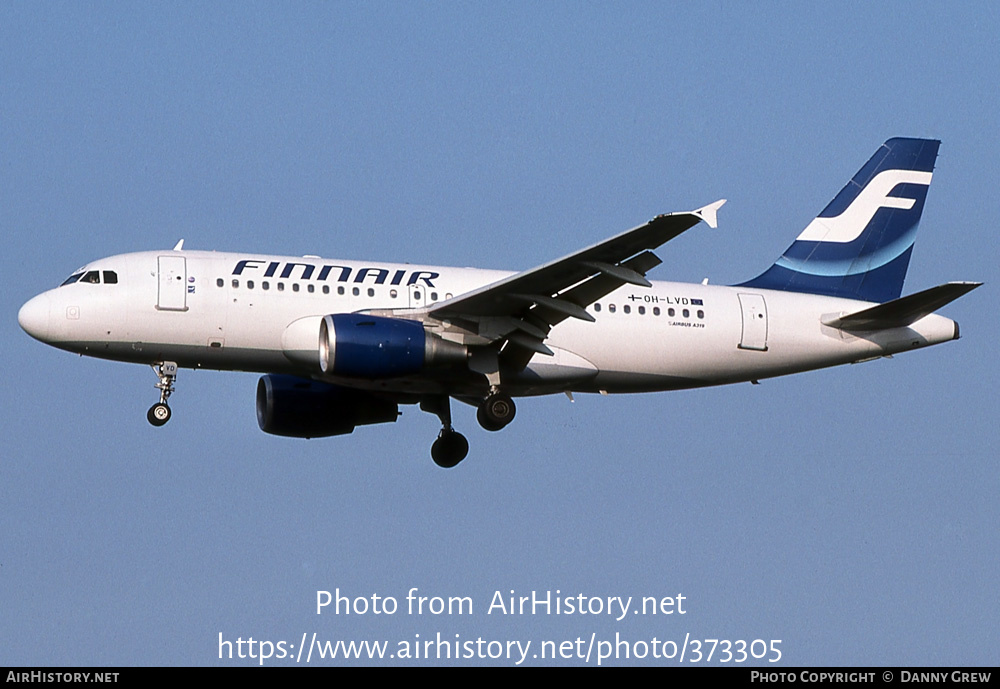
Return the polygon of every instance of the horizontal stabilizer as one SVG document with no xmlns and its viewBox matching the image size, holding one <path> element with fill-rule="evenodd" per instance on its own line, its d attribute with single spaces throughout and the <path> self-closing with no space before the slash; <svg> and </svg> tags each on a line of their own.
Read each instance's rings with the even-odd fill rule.
<svg viewBox="0 0 1000 689">
<path fill-rule="evenodd" d="M 983 284 L 976 282 L 951 282 L 850 314 L 825 320 L 823 324 L 839 329 L 855 331 L 867 331 L 887 329 L 908 326 Z"/>
</svg>

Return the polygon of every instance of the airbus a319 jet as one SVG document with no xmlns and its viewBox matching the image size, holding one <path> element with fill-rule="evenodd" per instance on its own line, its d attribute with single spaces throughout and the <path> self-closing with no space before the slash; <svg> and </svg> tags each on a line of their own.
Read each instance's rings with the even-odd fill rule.
<svg viewBox="0 0 1000 689">
<path fill-rule="evenodd" d="M 894 137 L 882 146 L 770 268 L 754 279 L 732 286 L 649 281 L 646 274 L 662 261 L 652 252 L 702 221 L 713 227 L 723 199 L 694 211 L 660 215 L 635 228 L 549 263 L 521 272 L 183 250 L 183 240 L 171 250 L 124 254 L 97 260 L 77 270 L 60 286 L 32 298 L 18 312 L 20 327 L 39 341 L 82 355 L 150 365 L 158 378 L 159 400 L 147 411 L 148 422 L 160 427 L 172 416 L 168 404 L 180 367 L 261 372 L 256 394 L 257 420 L 263 432 L 307 439 L 352 433 L 358 425 L 394 422 L 402 405 L 412 404 L 439 417 L 442 427 L 430 453 L 438 466 L 453 467 L 468 455 L 469 443 L 452 425 L 451 398 L 473 405 L 482 428 L 497 432 L 514 420 L 514 397 L 560 393 L 632 393 L 676 390 L 750 381 L 897 354 L 959 338 L 958 323 L 933 312 L 982 283 L 951 282 L 900 297 L 940 141 Z"/>
</svg>

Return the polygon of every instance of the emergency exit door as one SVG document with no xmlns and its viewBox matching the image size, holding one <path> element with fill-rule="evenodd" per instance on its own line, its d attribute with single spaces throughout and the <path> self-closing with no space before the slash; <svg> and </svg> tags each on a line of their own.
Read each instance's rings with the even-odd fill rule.
<svg viewBox="0 0 1000 689">
<path fill-rule="evenodd" d="M 416 308 L 422 307 L 428 302 L 427 288 L 424 286 L 414 284 L 408 286 L 409 307 Z"/>
</svg>

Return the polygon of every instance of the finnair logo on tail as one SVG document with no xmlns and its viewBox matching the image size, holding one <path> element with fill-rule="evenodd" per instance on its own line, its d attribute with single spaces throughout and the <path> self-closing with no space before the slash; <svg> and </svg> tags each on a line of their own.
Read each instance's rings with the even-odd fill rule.
<svg viewBox="0 0 1000 689">
<path fill-rule="evenodd" d="M 897 185 L 905 183 L 918 184 L 927 186 L 931 183 L 932 172 L 893 169 L 884 171 L 875 176 L 861 191 L 855 199 L 840 215 L 828 218 L 818 217 L 813 220 L 798 237 L 797 241 L 809 241 L 839 243 L 847 243 L 856 240 L 863 232 L 878 210 L 884 207 L 888 208 L 911 209 L 915 203 L 915 199 L 892 196 L 888 195 Z"/>
</svg>

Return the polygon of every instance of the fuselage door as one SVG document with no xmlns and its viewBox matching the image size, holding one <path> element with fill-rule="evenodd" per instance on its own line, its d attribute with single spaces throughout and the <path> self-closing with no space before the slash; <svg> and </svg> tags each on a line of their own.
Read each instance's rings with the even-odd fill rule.
<svg viewBox="0 0 1000 689">
<path fill-rule="evenodd" d="M 752 350 L 767 351 L 767 339 L 768 327 L 765 301 L 762 295 L 738 293 L 742 314 L 742 332 L 739 348 Z"/>
<path fill-rule="evenodd" d="M 158 256 L 158 290 L 157 309 L 164 310 L 187 311 L 186 296 L 187 291 L 186 260 L 185 256 Z"/>
</svg>

